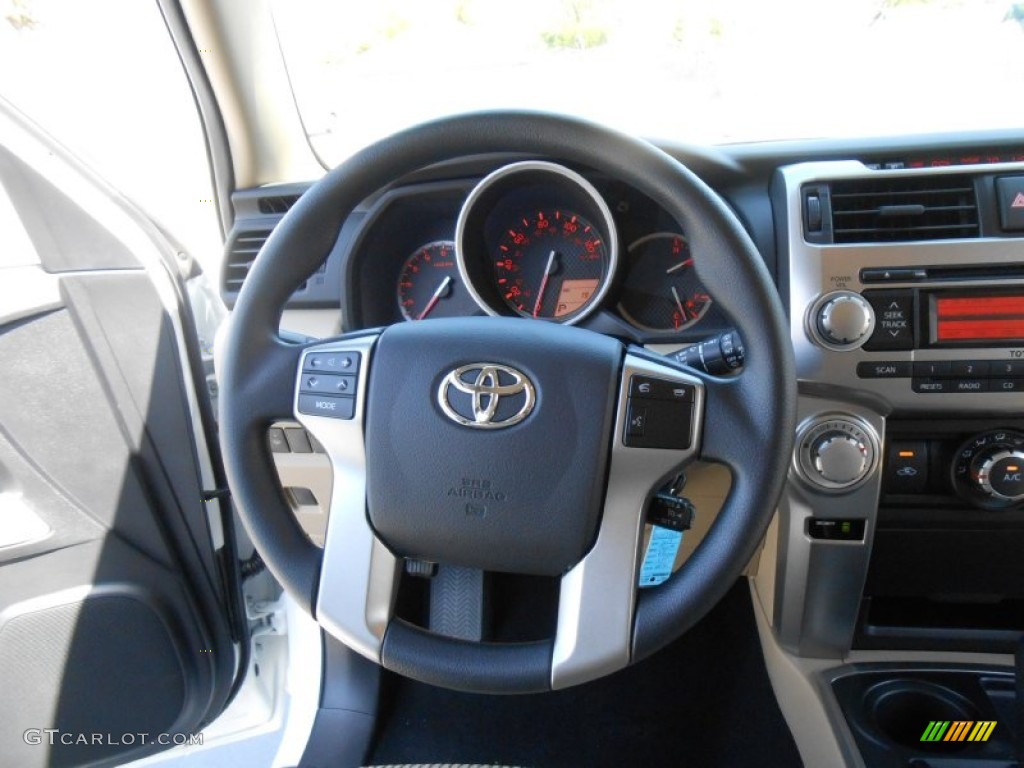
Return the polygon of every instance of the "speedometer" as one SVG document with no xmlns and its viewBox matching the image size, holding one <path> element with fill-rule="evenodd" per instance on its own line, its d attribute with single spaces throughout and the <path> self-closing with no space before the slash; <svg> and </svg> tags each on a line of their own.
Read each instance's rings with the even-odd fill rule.
<svg viewBox="0 0 1024 768">
<path fill-rule="evenodd" d="M 596 309 L 607 294 L 618 262 L 618 237 L 608 205 L 588 180 L 569 168 L 547 161 L 524 161 L 503 167 L 482 180 L 467 198 L 457 223 L 456 250 L 461 275 L 476 303 L 489 314 L 529 317 L 570 324 L 579 321 Z"/>
<path fill-rule="evenodd" d="M 494 272 L 498 291 L 508 305 L 520 315 L 558 319 L 574 314 L 584 307 L 599 289 L 604 275 L 607 250 L 603 240 L 586 218 L 569 210 L 551 209 L 529 212 L 505 232 L 499 243 Z"/>
</svg>

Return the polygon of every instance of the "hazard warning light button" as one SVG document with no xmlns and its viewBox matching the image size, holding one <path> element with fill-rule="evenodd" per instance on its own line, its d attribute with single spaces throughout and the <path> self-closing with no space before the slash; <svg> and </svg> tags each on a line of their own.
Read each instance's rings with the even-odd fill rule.
<svg viewBox="0 0 1024 768">
<path fill-rule="evenodd" d="M 996 178 L 996 186 L 999 203 L 1002 228 L 1008 231 L 1024 230 L 1024 176 L 1013 176 Z"/>
</svg>

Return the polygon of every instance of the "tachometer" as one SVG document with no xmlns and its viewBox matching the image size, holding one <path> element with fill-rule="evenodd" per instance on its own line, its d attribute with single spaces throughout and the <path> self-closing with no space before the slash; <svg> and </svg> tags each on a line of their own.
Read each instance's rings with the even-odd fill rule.
<svg viewBox="0 0 1024 768">
<path fill-rule="evenodd" d="M 509 306 L 519 314 L 527 316 L 559 319 L 578 312 L 599 289 L 604 275 L 607 250 L 602 238 L 587 219 L 569 210 L 549 209 L 528 212 L 506 231 L 499 244 L 494 273 L 499 292 Z"/>
<path fill-rule="evenodd" d="M 543 161 L 525 161 L 502 167 L 481 181 L 468 197 L 457 222 L 456 245 L 459 267 L 467 288 L 479 306 L 490 314 L 529 317 L 570 324 L 581 320 L 598 307 L 610 288 L 618 259 L 618 238 L 609 207 L 591 183 L 580 174 L 559 164 Z"/>
<path fill-rule="evenodd" d="M 693 267 L 693 257 L 685 237 L 677 233 L 659 232 L 640 238 L 629 246 L 629 262 L 618 308 L 622 317 L 638 328 L 655 331 L 681 330 L 696 324 L 712 306 L 712 299 L 699 280 Z"/>
<path fill-rule="evenodd" d="M 404 318 L 408 320 L 421 320 L 430 317 L 444 317 L 467 316 L 475 313 L 476 307 L 462 284 L 455 257 L 454 243 L 450 241 L 439 241 L 426 244 L 412 253 L 404 263 L 400 272 L 397 290 L 398 304 Z"/>
</svg>

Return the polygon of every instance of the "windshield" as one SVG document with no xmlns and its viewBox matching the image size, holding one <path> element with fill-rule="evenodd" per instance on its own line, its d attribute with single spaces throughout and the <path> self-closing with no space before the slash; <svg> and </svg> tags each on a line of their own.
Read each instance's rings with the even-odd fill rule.
<svg viewBox="0 0 1024 768">
<path fill-rule="evenodd" d="M 369 2 L 326 0 L 281 0 L 275 4 L 275 20 L 297 102 L 312 145 L 324 164 L 334 165 L 365 144 L 416 122 L 456 112 L 496 108 L 532 108 L 581 115 L 649 138 L 708 143 L 1016 127 L 1024 124 L 1024 4 L 1000 0 L 679 0 L 517 0 L 376 0 Z"/>
</svg>

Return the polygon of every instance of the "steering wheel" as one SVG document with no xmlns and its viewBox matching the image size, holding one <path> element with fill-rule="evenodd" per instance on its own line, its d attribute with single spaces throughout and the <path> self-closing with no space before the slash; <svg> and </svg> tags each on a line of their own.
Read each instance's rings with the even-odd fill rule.
<svg viewBox="0 0 1024 768">
<path fill-rule="evenodd" d="M 229 484 L 242 520 L 267 566 L 283 587 L 322 627 L 354 650 L 397 673 L 446 688 L 489 693 L 535 692 L 571 686 L 612 673 L 651 654 L 682 634 L 716 604 L 747 565 L 767 527 L 787 474 L 794 432 L 796 379 L 788 330 L 778 295 L 755 247 L 734 214 L 710 188 L 673 158 L 651 145 L 586 121 L 538 113 L 502 112 L 458 116 L 424 124 L 380 141 L 350 158 L 309 189 L 278 224 L 253 265 L 236 302 L 221 361 L 220 436 Z M 520 318 L 476 317 L 403 324 L 304 345 L 285 343 L 277 333 L 288 297 L 327 257 L 347 216 L 362 200 L 411 172 L 449 159 L 495 153 L 525 153 L 590 168 L 632 185 L 665 209 L 687 233 L 701 281 L 734 321 L 748 352 L 741 374 L 717 379 L 587 330 Z M 402 558 L 560 578 L 555 637 L 524 643 L 472 642 L 439 635 L 394 616 Z M 731 491 L 705 539 L 679 571 L 657 588 L 638 590 L 646 506 L 655 490 L 697 458 L 726 464 L 732 472 Z M 265 434 L 271 422 L 298 419 L 324 446 L 335 474 L 324 550 L 312 545 L 290 513 L 277 482 Z M 648 421 L 673 424 L 667 444 L 654 449 L 629 438 L 629 417 L 639 405 L 649 405 Z M 641 403 L 638 382 L 668 393 L 664 400 Z"/>
</svg>

